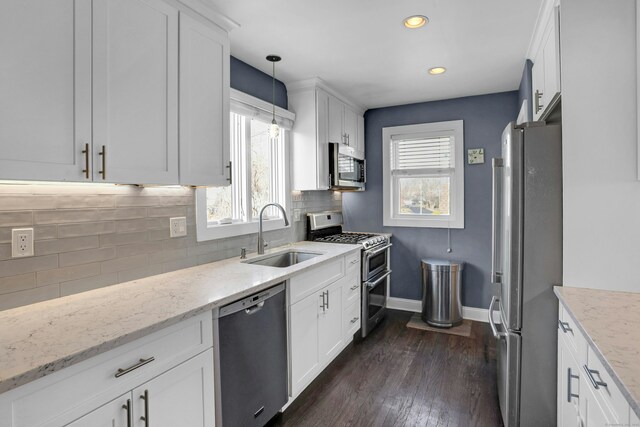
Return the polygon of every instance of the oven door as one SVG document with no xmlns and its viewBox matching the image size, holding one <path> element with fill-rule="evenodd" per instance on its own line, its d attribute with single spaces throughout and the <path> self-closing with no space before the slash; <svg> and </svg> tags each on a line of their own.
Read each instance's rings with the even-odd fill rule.
<svg viewBox="0 0 640 427">
<path fill-rule="evenodd" d="M 363 281 L 369 281 L 380 275 L 384 271 L 388 270 L 390 258 L 390 249 L 393 244 L 390 243 L 382 247 L 370 249 L 363 252 L 362 269 L 362 275 Z"/>
<path fill-rule="evenodd" d="M 363 282 L 362 315 L 362 338 L 366 336 L 384 316 L 386 311 L 387 293 L 388 288 L 387 284 L 392 270 L 387 270 L 380 275 L 372 280 Z"/>
</svg>

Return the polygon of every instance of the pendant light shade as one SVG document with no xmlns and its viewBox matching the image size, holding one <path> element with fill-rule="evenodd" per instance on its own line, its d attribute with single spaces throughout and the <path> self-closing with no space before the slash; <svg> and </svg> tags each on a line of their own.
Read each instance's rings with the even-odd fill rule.
<svg viewBox="0 0 640 427">
<path fill-rule="evenodd" d="M 273 116 L 271 124 L 269 128 L 269 136 L 271 139 L 275 139 L 279 137 L 280 133 L 280 129 L 277 123 L 275 115 L 275 63 L 280 61 L 282 57 L 275 55 L 269 55 L 265 58 L 272 63 L 272 96 Z"/>
</svg>

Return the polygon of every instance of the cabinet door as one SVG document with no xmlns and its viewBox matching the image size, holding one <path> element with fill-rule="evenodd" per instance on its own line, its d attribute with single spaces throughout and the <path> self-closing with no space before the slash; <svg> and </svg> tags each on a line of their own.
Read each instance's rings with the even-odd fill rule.
<svg viewBox="0 0 640 427">
<path fill-rule="evenodd" d="M 328 142 L 338 143 L 345 144 L 343 119 L 344 113 L 344 104 L 336 98 L 330 95 L 329 94 L 328 138 Z"/>
<path fill-rule="evenodd" d="M 319 341 L 318 331 L 319 314 L 322 310 L 323 303 L 322 292 L 313 294 L 294 304 L 290 307 L 291 365 L 291 371 L 292 391 L 294 396 L 300 393 L 304 388 L 320 371 L 320 354 L 318 345 Z"/>
<path fill-rule="evenodd" d="M 329 129 L 329 103 L 330 98 L 328 94 L 320 90 L 316 90 L 316 118 L 317 134 L 316 138 L 317 174 L 317 190 L 325 190 L 329 188 L 329 156 L 328 145 L 329 139 L 328 135 Z M 305 172 L 310 174 L 310 171 Z"/>
<path fill-rule="evenodd" d="M 598 427 L 614 425 L 614 421 L 608 417 L 597 401 L 592 389 L 587 383 L 588 379 L 583 375 L 581 375 L 581 380 L 586 385 L 581 389 L 580 404 L 580 417 L 584 425 L 579 427 Z"/>
<path fill-rule="evenodd" d="M 93 5 L 93 90 L 94 180 L 119 183 L 148 184 L 178 184 L 178 91 L 178 11 L 161 0 L 94 0 Z"/>
<path fill-rule="evenodd" d="M 230 159 L 229 121 L 229 42 L 227 34 L 222 30 L 202 23 L 181 12 L 180 17 L 180 179 L 181 185 L 218 186 L 228 184 L 229 171 L 227 167 Z"/>
<path fill-rule="evenodd" d="M 560 58 L 559 54 L 558 9 L 556 8 L 548 24 L 547 32 L 546 32 L 542 47 L 543 51 L 544 79 L 544 88 L 543 103 L 545 108 L 550 105 L 556 96 L 560 91 Z"/>
<path fill-rule="evenodd" d="M 131 411 L 133 411 L 133 405 L 131 399 L 131 393 L 127 393 L 69 424 L 66 427 L 123 427 L 132 425 L 128 420 L 129 416 L 132 420 L 134 415 Z"/>
<path fill-rule="evenodd" d="M 342 283 L 339 281 L 321 291 L 320 296 L 324 291 L 326 300 L 325 309 L 320 312 L 319 317 L 319 342 L 320 358 L 322 365 L 329 363 L 342 349 L 344 339 L 342 317 L 342 305 L 343 301 L 342 294 Z"/>
<path fill-rule="evenodd" d="M 544 96 L 545 88 L 543 50 L 542 47 L 534 59 L 534 64 L 532 70 L 532 91 L 533 119 L 538 121 L 544 110 Z"/>
<path fill-rule="evenodd" d="M 88 181 L 83 172 L 87 167 L 83 153 L 86 144 L 91 144 L 91 0 L 3 0 L 0 9 L 0 179 L 56 180 L 61 181 Z"/>
<path fill-rule="evenodd" d="M 357 116 L 357 133 L 355 151 L 356 149 L 355 156 L 356 158 L 363 159 L 365 158 L 365 124 L 363 116 Z"/>
<path fill-rule="evenodd" d="M 558 427 L 572 427 L 576 426 L 579 413 L 580 385 L 581 377 L 578 364 L 575 361 L 570 350 L 560 335 L 558 337 L 558 392 L 557 397 Z"/>
<path fill-rule="evenodd" d="M 213 427 L 215 418 L 214 409 L 213 349 L 209 349 L 133 390 L 134 409 L 134 421 L 146 420 L 146 425 L 151 425 L 155 427 L 173 427 L 178 426 L 201 427 Z"/>
<path fill-rule="evenodd" d="M 355 150 L 357 150 L 357 133 L 358 125 L 357 114 L 347 106 L 344 106 L 344 127 L 345 141 L 347 145 L 351 147 Z"/>
</svg>

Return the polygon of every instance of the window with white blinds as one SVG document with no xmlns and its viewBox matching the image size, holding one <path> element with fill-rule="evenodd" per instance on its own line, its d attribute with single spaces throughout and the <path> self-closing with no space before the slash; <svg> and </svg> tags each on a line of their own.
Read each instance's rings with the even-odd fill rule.
<svg viewBox="0 0 640 427">
<path fill-rule="evenodd" d="M 384 225 L 393 226 L 455 228 L 464 228 L 464 191 L 463 144 L 463 121 L 451 121 L 385 128 L 383 130 L 383 157 Z"/>
</svg>

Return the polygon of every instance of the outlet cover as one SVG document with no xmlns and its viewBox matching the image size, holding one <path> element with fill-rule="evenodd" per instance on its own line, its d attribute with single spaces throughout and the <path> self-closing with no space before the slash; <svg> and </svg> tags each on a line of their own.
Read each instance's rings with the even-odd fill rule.
<svg viewBox="0 0 640 427">
<path fill-rule="evenodd" d="M 485 162 L 484 157 L 484 149 L 482 148 L 476 148 L 472 149 L 468 149 L 468 164 L 482 164 Z"/>
<path fill-rule="evenodd" d="M 34 228 L 22 228 L 20 229 L 12 229 L 12 257 L 28 257 L 34 255 Z"/>
<path fill-rule="evenodd" d="M 301 221 L 301 209 L 294 209 L 293 215 L 294 219 L 294 222 Z"/>
<path fill-rule="evenodd" d="M 186 217 L 175 217 L 170 219 L 170 238 L 179 237 L 187 236 Z"/>
</svg>

